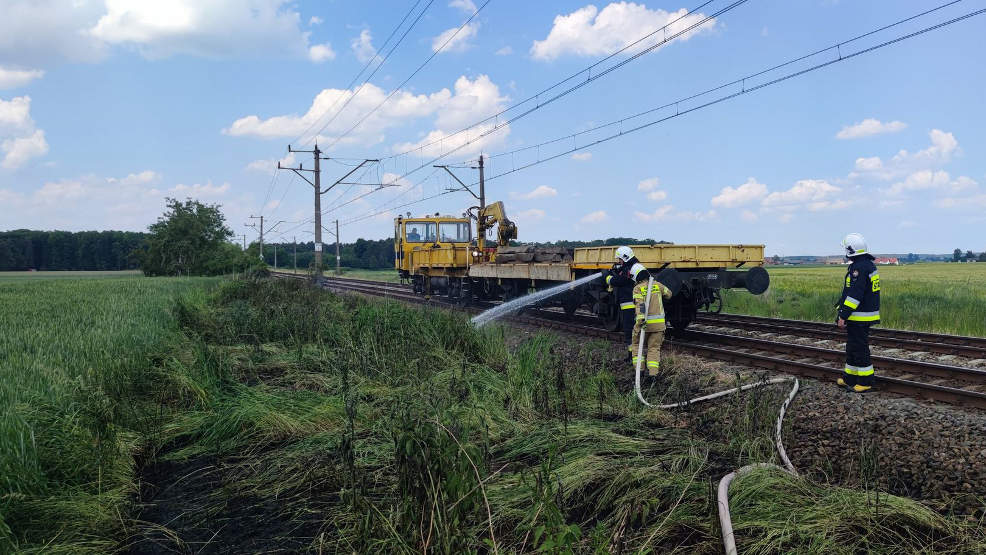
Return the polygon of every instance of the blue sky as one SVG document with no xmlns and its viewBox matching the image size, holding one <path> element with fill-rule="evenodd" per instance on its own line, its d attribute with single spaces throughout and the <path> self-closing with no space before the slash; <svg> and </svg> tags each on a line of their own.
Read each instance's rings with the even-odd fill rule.
<svg viewBox="0 0 986 555">
<path fill-rule="evenodd" d="M 311 155 L 286 156 L 287 143 L 309 149 L 315 135 L 332 161 L 323 162 L 323 183 L 331 183 L 364 157 L 382 159 L 353 175 L 363 182 L 395 185 L 378 191 L 371 185 L 341 185 L 323 197 L 324 226 L 339 218 L 344 239 L 386 237 L 396 213 L 460 213 L 475 201 L 462 191 L 424 200 L 455 185 L 449 176 L 430 167 L 434 158 L 461 147 L 438 162 L 466 166 L 482 152 L 488 159 L 487 199 L 504 201 L 524 240 L 584 239 L 631 235 L 688 243 L 764 243 L 769 254 L 837 253 L 844 233 L 861 231 L 876 252 L 947 252 L 956 247 L 985 251 L 986 187 L 983 49 L 985 14 L 587 148 L 578 148 L 621 125 L 574 137 L 569 135 L 712 88 L 937 6 L 939 2 L 818 0 L 797 2 L 750 0 L 702 23 L 732 2 L 714 1 L 689 14 L 694 4 L 668 3 L 437 0 L 420 2 L 397 36 L 427 7 L 416 24 L 358 94 L 346 87 L 367 61 L 370 73 L 381 63 L 385 40 L 415 2 L 236 0 L 145 2 L 134 0 L 0 0 L 0 183 L 0 229 L 144 229 L 161 213 L 166 195 L 222 203 L 231 228 L 254 239 L 246 217 L 263 213 L 286 237 L 311 240 L 312 189 L 288 171 L 273 177 L 277 159 L 311 168 Z M 509 125 L 469 127 L 535 94 L 670 22 L 670 36 L 694 24 L 689 32 Z M 984 7 L 986 2 L 966 0 L 844 47 L 843 55 Z M 749 81 L 748 86 L 840 55 L 830 50 L 789 68 Z M 653 43 L 646 42 L 592 70 L 596 73 Z M 578 150 L 513 173 L 504 172 L 574 148 Z M 624 122 L 623 129 L 669 114 L 668 110 Z M 463 166 L 454 170 L 467 184 L 476 181 L 476 171 Z M 432 54 L 434 58 L 399 90 L 398 86 Z M 556 138 L 552 145 L 505 154 Z"/>
</svg>

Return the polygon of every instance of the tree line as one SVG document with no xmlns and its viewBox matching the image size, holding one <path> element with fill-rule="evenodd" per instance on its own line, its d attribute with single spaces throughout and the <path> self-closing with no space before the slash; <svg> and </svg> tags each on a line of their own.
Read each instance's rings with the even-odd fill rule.
<svg viewBox="0 0 986 555">
<path fill-rule="evenodd" d="M 341 266 L 349 268 L 370 269 L 386 269 L 394 267 L 394 246 L 392 238 L 377 240 L 358 239 L 353 243 L 341 243 L 340 249 Z M 294 243 L 276 243 L 264 245 L 264 262 L 274 268 L 276 250 L 276 260 L 278 268 L 293 268 L 295 263 L 295 249 L 297 253 L 297 268 L 308 268 L 313 265 L 315 256 L 314 241 Z M 323 253 L 323 265 L 326 269 L 335 267 L 335 243 L 325 243 Z M 250 245 L 253 250 L 256 245 Z"/>
<path fill-rule="evenodd" d="M 51 270 L 84 270 L 101 271 L 138 269 L 140 261 L 135 254 L 147 241 L 147 233 L 116 231 L 88 231 L 80 232 L 15 230 L 0 233 L 0 271 Z"/>
<path fill-rule="evenodd" d="M 965 261 L 967 262 L 971 261 L 986 262 L 986 250 L 978 255 L 969 249 L 964 254 L 961 248 L 957 248 L 953 251 L 952 260 L 955 262 Z"/>
</svg>

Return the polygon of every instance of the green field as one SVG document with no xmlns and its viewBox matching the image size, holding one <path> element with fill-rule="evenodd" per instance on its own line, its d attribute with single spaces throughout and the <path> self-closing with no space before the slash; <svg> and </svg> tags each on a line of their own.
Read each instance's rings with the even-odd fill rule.
<svg viewBox="0 0 986 555">
<path fill-rule="evenodd" d="M 4 281 L 30 279 L 68 279 L 91 278 L 108 278 L 135 277 L 143 275 L 139 270 L 124 270 L 122 271 L 12 271 L 8 271 L 0 272 L 0 281 Z"/>
<path fill-rule="evenodd" d="M 720 552 L 714 489 L 720 475 L 748 462 L 776 460 L 771 435 L 782 388 L 729 397 L 689 416 L 646 409 L 633 397 L 622 361 L 605 342 L 566 341 L 546 333 L 511 341 L 503 328 L 473 329 L 463 315 L 382 301 L 337 296 L 293 281 L 237 281 L 135 278 L 120 280 L 43 280 L 0 283 L 0 408 L 0 552 L 104 553 L 146 547 L 156 552 L 498 552 L 503 553 Z M 741 552 L 974 552 L 986 549 L 983 531 L 969 523 L 939 515 L 914 501 L 882 494 L 796 481 L 766 470 L 743 478 L 732 487 L 734 525 Z M 690 362 L 670 357 L 661 365 L 675 377 L 647 393 L 652 400 L 674 401 L 733 383 L 733 376 L 691 372 Z"/>
<path fill-rule="evenodd" d="M 56 272 L 58 279 L 35 272 L 0 278 L 0 404 L 0 553 L 9 550 L 11 529 L 18 539 L 15 543 L 35 547 L 50 541 L 52 550 L 105 552 L 116 547 L 126 528 L 120 514 L 125 514 L 135 488 L 134 473 L 135 457 L 141 452 L 144 416 L 135 403 L 149 380 L 155 357 L 164 356 L 180 342 L 178 330 L 169 311 L 180 293 L 215 285 L 216 279 L 139 278 L 128 272 L 123 279 L 88 279 L 107 275 L 95 273 Z"/>
<path fill-rule="evenodd" d="M 370 269 L 348 268 L 342 268 L 342 273 L 340 277 L 346 278 L 361 279 L 385 282 L 390 283 L 399 283 L 400 279 L 395 269 Z M 298 269 L 296 273 L 292 268 L 276 268 L 276 271 L 283 272 L 303 274 L 307 274 L 307 270 Z M 334 268 L 325 271 L 324 274 L 327 278 L 336 276 Z"/>
<path fill-rule="evenodd" d="M 897 266 L 879 266 L 881 281 L 881 327 L 986 337 L 986 264 L 929 263 Z M 723 311 L 764 316 L 831 322 L 835 320 L 836 310 L 846 269 L 841 266 L 820 267 L 768 267 L 771 280 L 770 288 L 763 295 L 753 296 L 743 291 L 725 291 Z"/>
</svg>

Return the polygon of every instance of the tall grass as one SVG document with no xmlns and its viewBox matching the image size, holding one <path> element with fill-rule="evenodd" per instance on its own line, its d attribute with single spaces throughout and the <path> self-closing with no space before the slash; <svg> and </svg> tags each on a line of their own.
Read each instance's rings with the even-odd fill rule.
<svg viewBox="0 0 986 555">
<path fill-rule="evenodd" d="M 184 300 L 175 311 L 184 327 L 201 347 L 162 371 L 171 412 L 154 443 L 156 466 L 212 475 L 209 488 L 189 488 L 170 514 L 182 515 L 170 525 L 191 551 L 213 537 L 228 548 L 401 553 L 422 552 L 717 552 L 719 544 L 713 492 L 716 479 L 740 463 L 773 458 L 770 436 L 777 408 L 777 394 L 756 392 L 733 399 L 713 411 L 698 429 L 670 425 L 669 415 L 645 410 L 623 384 L 627 367 L 612 362 L 611 345 L 587 342 L 573 351 L 548 334 L 536 334 L 512 352 L 506 350 L 502 327 L 475 330 L 463 315 L 327 294 L 296 283 L 242 283 L 226 284 L 214 297 Z M 749 540 L 769 550 L 814 545 L 827 530 L 778 521 L 774 524 L 799 540 L 751 525 Z M 932 535 L 915 533 L 907 548 L 974 546 L 978 536 L 949 521 L 931 519 Z M 879 538 L 889 529 L 907 537 L 912 521 L 905 519 L 827 544 L 850 552 L 861 545 L 891 552 L 897 547 Z M 700 386 L 680 360 L 669 359 L 665 366 L 679 376 L 664 382 L 673 395 L 689 395 Z M 225 532 L 227 526 L 252 530 L 250 540 Z M 142 536 L 161 541 L 157 528 L 144 526 Z M 804 507 L 782 507 L 791 515 L 816 500 L 801 496 Z M 950 534 L 952 543 L 931 544 L 932 538 Z M 923 511 L 915 502 L 899 500 L 909 511 Z M 848 515 L 832 507 L 830 518 Z M 755 482 L 738 483 L 739 493 Z"/>
<path fill-rule="evenodd" d="M 704 411 L 681 415 L 648 410 L 634 400 L 625 364 L 614 361 L 612 345 L 596 342 L 568 346 L 549 334 L 536 334 L 513 350 L 507 349 L 503 327 L 474 329 L 463 315 L 331 294 L 290 281 L 230 282 L 209 293 L 201 283 L 139 280 L 64 286 L 42 306 L 66 305 L 40 334 L 55 342 L 60 323 L 98 331 L 99 342 L 79 330 L 59 366 L 12 372 L 20 386 L 4 391 L 16 402 L 5 413 L 5 446 L 18 456 L 3 459 L 12 473 L 0 502 L 8 531 L 0 550 L 102 552 L 132 548 L 192 552 L 497 552 L 502 553 L 719 552 L 714 481 L 740 463 L 772 458 L 769 439 L 776 408 L 776 392 L 751 392 Z M 837 551 L 982 550 L 982 534 L 947 519 L 933 518 L 913 501 L 882 502 L 869 527 L 828 539 L 832 520 L 868 517 L 867 493 L 796 484 L 789 500 L 774 476 L 748 476 L 736 484 L 740 545 L 767 552 L 825 547 Z M 711 385 L 683 360 L 670 356 L 663 366 L 671 374 L 647 393 L 651 398 L 686 398 Z M 19 339 L 3 345 L 27 367 L 32 351 L 27 307 L 4 305 L 4 325 L 17 325 Z M 181 295 L 166 314 L 167 297 L 181 289 Z M 38 373 L 50 381 L 32 383 Z"/>
<path fill-rule="evenodd" d="M 899 266 L 878 266 L 881 276 L 881 327 L 986 337 L 986 264 L 962 264 L 930 263 Z M 724 311 L 755 315 L 830 322 L 834 322 L 846 268 L 837 266 L 804 268 L 792 267 L 769 268 L 771 286 L 763 295 L 753 296 L 743 291 L 724 290 Z"/>
<path fill-rule="evenodd" d="M 106 280 L 0 280 L 0 498 L 0 552 L 19 546 L 46 544 L 50 551 L 103 552 L 115 546 L 123 527 L 121 512 L 134 488 L 134 455 L 138 452 L 140 417 L 131 403 L 133 393 L 143 387 L 155 357 L 171 349 L 178 331 L 167 311 L 179 293 L 214 282 L 210 280 L 151 280 L 133 278 Z"/>
</svg>

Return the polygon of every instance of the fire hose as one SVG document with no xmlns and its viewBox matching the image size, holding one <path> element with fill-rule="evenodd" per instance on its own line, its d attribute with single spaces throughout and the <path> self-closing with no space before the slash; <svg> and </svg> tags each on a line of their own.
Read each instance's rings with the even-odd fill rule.
<svg viewBox="0 0 986 555">
<path fill-rule="evenodd" d="M 799 381 L 793 377 L 775 378 L 745 385 L 699 397 L 684 402 L 660 405 L 651 405 L 643 396 L 641 386 L 641 367 L 645 342 L 646 324 L 640 328 L 635 383 L 635 391 L 638 399 L 646 406 L 663 410 L 686 407 L 699 402 L 706 401 L 750 389 L 784 382 L 793 381 L 793 387 L 780 408 L 775 428 L 775 445 L 779 456 L 784 466 L 780 466 L 770 463 L 756 463 L 744 466 L 724 476 L 720 481 L 718 486 L 717 503 L 724 548 L 727 555 L 737 555 L 737 551 L 731 517 L 729 510 L 728 489 L 733 480 L 760 468 L 776 468 L 795 476 L 799 475 L 787 455 L 782 440 L 783 419 L 790 404 L 799 390 Z M 648 281 L 647 292 L 644 305 L 644 315 L 649 313 L 653 282 L 653 276 Z"/>
</svg>

